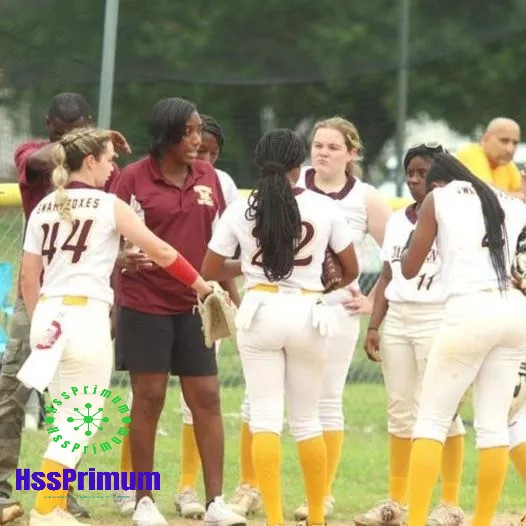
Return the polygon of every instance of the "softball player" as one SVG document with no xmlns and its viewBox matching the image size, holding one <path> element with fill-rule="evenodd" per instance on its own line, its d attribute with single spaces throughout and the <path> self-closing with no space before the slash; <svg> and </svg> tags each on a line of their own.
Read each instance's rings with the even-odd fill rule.
<svg viewBox="0 0 526 526">
<path fill-rule="evenodd" d="M 292 433 L 297 442 L 309 504 L 308 524 L 324 524 L 324 497 L 326 465 L 326 451 L 319 419 L 319 404 L 323 380 L 322 372 L 327 361 L 327 332 L 335 319 L 334 312 L 337 308 L 320 303 L 323 287 L 321 281 L 321 265 L 328 245 L 336 252 L 344 270 L 344 284 L 357 277 L 358 269 L 351 233 L 336 206 L 328 198 L 300 188 L 292 188 L 299 176 L 300 166 L 306 156 L 302 140 L 289 130 L 275 130 L 262 137 L 256 146 L 255 159 L 261 175 L 257 188 L 246 201 L 240 200 L 229 207 L 221 218 L 211 241 L 202 268 L 203 275 L 223 279 L 231 277 L 224 258 L 233 256 L 239 244 L 241 251 L 240 259 L 246 289 L 236 321 L 238 346 L 241 357 L 250 407 L 250 427 L 253 435 L 252 454 L 258 486 L 262 496 L 269 526 L 285 523 L 281 503 L 280 465 L 280 435 L 282 431 L 285 398 Z"/>
<path fill-rule="evenodd" d="M 438 186 L 425 199 L 420 207 L 418 222 L 406 253 L 402 255 L 401 268 L 403 277 L 410 279 L 418 275 L 435 238 L 442 263 L 442 273 L 447 276 L 444 321 L 433 343 L 424 375 L 417 421 L 414 428 L 409 477 L 408 526 L 422 526 L 426 521 L 433 487 L 439 471 L 444 440 L 461 399 L 470 385 L 474 384 L 475 425 L 477 446 L 480 450 L 477 493 L 473 524 L 477 526 L 491 525 L 506 475 L 509 441 L 508 416 L 520 363 L 526 349 L 526 298 L 510 284 L 510 263 L 519 234 L 526 223 L 526 208 L 522 202 L 490 188 L 448 154 L 438 154 L 427 176 L 428 187 Z"/>
<path fill-rule="evenodd" d="M 375 301 L 364 345 L 367 354 L 371 360 L 381 363 L 388 400 L 389 464 L 389 497 L 353 520 L 358 526 L 400 525 L 405 521 L 407 510 L 407 486 L 412 432 L 415 424 L 422 379 L 433 339 L 442 322 L 444 312 L 445 290 L 445 277 L 440 269 L 440 259 L 434 242 L 417 277 L 407 281 L 401 274 L 400 257 L 417 220 L 417 211 L 426 195 L 426 176 L 437 153 L 444 152 L 443 146 L 421 144 L 408 150 L 404 159 L 406 181 L 415 202 L 406 208 L 395 212 L 388 221 L 382 252 L 384 267 L 375 295 Z M 458 505 L 458 498 L 462 469 L 464 438 L 465 431 L 458 415 L 449 430 L 442 462 L 442 490 L 441 503 L 431 514 L 427 521 L 428 525 L 447 525 L 462 524 L 463 514 Z M 381 341 L 378 331 L 384 321 Z"/>
<path fill-rule="evenodd" d="M 113 169 L 112 162 L 115 154 L 109 133 L 90 129 L 82 129 L 63 136 L 53 153 L 55 168 L 52 177 L 56 190 L 44 198 L 35 208 L 28 221 L 21 272 L 21 285 L 23 297 L 31 322 L 30 338 L 32 353 L 20 373 L 26 382 L 39 381 L 44 373 L 49 376 L 49 391 L 52 399 L 60 399 L 60 393 L 74 386 L 97 385 L 98 392 L 109 386 L 113 359 L 109 313 L 114 298 L 109 279 L 117 256 L 121 234 L 143 249 L 153 261 L 182 282 L 190 284 L 201 296 L 209 293 L 211 288 L 176 250 L 151 233 L 129 206 L 114 196 L 95 189 L 102 187 Z M 60 495 L 55 491 L 45 489 L 38 492 L 35 509 L 31 511 L 30 525 L 51 524 L 55 526 L 81 524 L 65 510 L 65 500 L 66 490 Z M 62 442 L 51 439 L 45 453 L 41 470 L 45 473 L 60 472 L 65 468 L 75 468 L 89 439 L 84 433 L 78 433 L 78 448 L 63 448 Z M 60 430 L 67 429 L 67 417 L 76 417 L 75 407 L 80 404 L 77 396 L 62 401 L 54 416 L 54 425 Z M 104 400 L 96 394 L 82 396 L 82 401 L 99 408 Z M 43 369 L 35 367 L 44 351 L 49 358 Z M 43 281 L 40 287 L 40 277 L 43 270 Z"/>
<path fill-rule="evenodd" d="M 358 177 L 360 168 L 356 161 L 362 147 L 358 132 L 353 124 L 339 116 L 317 123 L 314 127 L 311 148 L 311 156 L 313 167 L 302 172 L 297 185 L 331 197 L 344 214 L 349 230 L 352 234 L 359 262 L 363 262 L 365 238 L 369 233 L 381 247 L 387 221 L 391 213 L 391 209 L 378 192 L 371 186 L 362 182 Z M 332 486 L 340 461 L 344 436 L 343 393 L 348 372 L 360 332 L 360 318 L 341 309 L 339 323 L 341 330 L 329 339 L 329 359 L 325 372 L 322 396 L 320 402 L 320 418 L 327 451 L 327 485 L 325 491 L 325 512 L 328 517 L 333 512 L 334 502 L 332 495 Z M 342 289 L 328 294 L 327 301 L 348 304 L 353 310 L 356 302 L 350 289 L 359 290 L 357 279 L 348 290 Z M 294 511 L 296 520 L 305 519 L 308 506 L 304 503 Z M 356 314 L 366 312 L 362 309 L 354 312 Z"/>
</svg>

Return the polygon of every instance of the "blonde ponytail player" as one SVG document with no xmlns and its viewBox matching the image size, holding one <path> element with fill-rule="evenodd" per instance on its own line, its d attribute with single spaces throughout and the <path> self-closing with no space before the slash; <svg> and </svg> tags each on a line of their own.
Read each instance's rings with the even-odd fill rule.
<svg viewBox="0 0 526 526">
<path fill-rule="evenodd" d="M 34 352 L 46 352 L 56 357 L 55 371 L 50 365 L 48 386 L 52 399 L 72 385 L 97 385 L 100 391 L 109 386 L 113 360 L 109 315 L 113 300 L 110 278 L 118 252 L 120 236 L 124 236 L 142 249 L 158 265 L 175 278 L 189 285 L 203 297 L 211 292 L 211 288 L 175 249 L 152 234 L 128 205 L 114 196 L 97 189 L 102 187 L 112 171 L 115 154 L 109 132 L 91 129 L 80 129 L 63 137 L 57 144 L 53 153 L 55 167 L 52 178 L 56 189 L 37 205 L 29 218 L 24 245 L 21 274 L 22 295 L 31 321 L 31 341 L 32 353 L 23 368 L 26 380 L 40 378 L 44 371 L 31 369 Z M 53 491 L 45 489 L 38 492 L 35 507 L 31 512 L 30 525 L 68 526 L 81 523 L 64 510 L 66 490 Z M 64 449 L 50 438 L 41 469 L 43 473 L 60 472 L 67 468 L 75 468 L 89 439 L 83 434 L 79 434 L 80 447 L 75 450 Z M 74 417 L 76 401 L 73 397 L 64 401 L 54 414 L 56 427 L 65 429 L 68 417 Z M 102 397 L 92 394 L 92 402 L 100 406 Z M 43 271 L 42 286 L 39 280 Z"/>
<path fill-rule="evenodd" d="M 250 410 L 250 429 L 252 436 L 252 459 L 257 482 L 263 501 L 268 526 L 284 524 L 281 497 L 280 465 L 281 461 L 280 435 L 282 431 L 284 409 L 286 403 L 291 431 L 296 440 L 308 499 L 308 525 L 325 524 L 324 506 L 326 463 L 327 457 L 319 414 L 319 406 L 323 384 L 323 371 L 328 361 L 327 341 L 337 319 L 336 308 L 326 305 L 322 298 L 321 267 L 327 245 L 334 250 L 343 268 L 343 284 L 347 284 L 358 275 L 358 266 L 352 243 L 352 235 L 336 205 L 329 198 L 295 186 L 305 154 L 303 141 L 290 130 L 274 130 L 261 138 L 256 147 L 255 160 L 260 172 L 258 186 L 247 200 L 240 200 L 228 207 L 214 232 L 202 269 L 203 275 L 210 278 L 225 279 L 232 276 L 227 258 L 233 256 L 239 243 L 241 251 L 240 261 L 246 288 L 236 322 L 238 328 L 237 341 L 243 367 Z"/>
</svg>

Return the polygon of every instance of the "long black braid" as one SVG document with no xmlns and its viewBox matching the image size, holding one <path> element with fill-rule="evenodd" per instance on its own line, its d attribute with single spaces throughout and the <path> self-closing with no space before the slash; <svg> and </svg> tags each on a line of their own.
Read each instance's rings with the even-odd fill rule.
<svg viewBox="0 0 526 526">
<path fill-rule="evenodd" d="M 482 212 L 486 229 L 485 244 L 489 249 L 491 262 L 496 274 L 500 292 L 504 291 L 507 287 L 509 274 L 508 269 L 509 265 L 507 259 L 507 234 L 505 224 L 505 214 L 495 193 L 489 186 L 474 175 L 451 154 L 437 154 L 425 180 L 429 189 L 432 182 L 450 182 L 454 180 L 470 182 L 481 202 Z"/>
<path fill-rule="evenodd" d="M 263 270 L 268 281 L 277 281 L 288 278 L 293 271 L 295 254 L 301 238 L 302 229 L 300 211 L 286 172 L 299 167 L 306 158 L 306 149 L 304 141 L 289 129 L 277 129 L 267 133 L 258 141 L 255 151 L 255 163 L 261 173 L 257 186 L 250 194 L 246 214 L 247 220 L 255 220 L 253 234 L 261 251 Z"/>
</svg>

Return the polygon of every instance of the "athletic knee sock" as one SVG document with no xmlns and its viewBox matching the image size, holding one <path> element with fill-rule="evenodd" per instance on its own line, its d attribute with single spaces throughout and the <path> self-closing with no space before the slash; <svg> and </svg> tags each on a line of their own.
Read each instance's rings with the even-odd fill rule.
<svg viewBox="0 0 526 526">
<path fill-rule="evenodd" d="M 195 489 L 197 484 L 197 479 L 201 463 L 193 426 L 192 424 L 183 424 L 182 429 L 181 465 L 181 473 L 178 488 L 179 491 L 187 487 Z"/>
<path fill-rule="evenodd" d="M 35 506 L 35 510 L 40 514 L 47 514 L 52 512 L 55 508 L 66 509 L 68 488 L 62 488 L 59 490 L 52 490 L 45 487 L 44 489 L 37 492 Z M 53 472 L 57 472 L 61 474 L 60 478 L 61 486 L 62 486 L 63 471 L 67 467 L 52 460 L 43 459 L 40 471 L 46 474 Z"/>
<path fill-rule="evenodd" d="M 332 486 L 340 463 L 344 438 L 344 432 L 343 431 L 327 431 L 323 432 L 323 439 L 325 444 L 327 457 L 327 471 L 325 495 L 332 495 Z"/>
<path fill-rule="evenodd" d="M 496 511 L 501 492 L 504 484 L 507 472 L 508 454 L 508 447 L 495 447 L 479 450 L 479 464 L 477 478 L 477 493 L 475 509 L 472 522 L 472 526 L 490 526 Z"/>
<path fill-rule="evenodd" d="M 252 435 L 252 457 L 254 469 L 256 474 L 257 484 L 261 494 L 267 519 L 265 523 L 269 526 L 274 526 L 285 522 L 283 515 L 282 506 L 281 477 L 281 438 L 278 434 L 267 432 L 257 433 Z"/>
<path fill-rule="evenodd" d="M 249 424 L 247 422 L 243 422 L 240 431 L 240 460 L 241 482 L 248 484 L 252 487 L 257 487 L 256 473 L 255 473 L 252 455 L 252 446 L 253 436 L 250 430 Z"/>
<path fill-rule="evenodd" d="M 326 486 L 327 460 L 327 452 L 324 437 L 320 436 L 314 438 L 298 442 L 299 457 L 303 472 L 308 508 L 308 525 L 325 524 L 325 519 L 324 502 Z"/>
<path fill-rule="evenodd" d="M 133 468 L 131 456 L 130 437 L 130 433 L 129 430 L 127 435 L 123 437 L 121 446 L 120 459 L 120 471 L 124 473 L 129 473 L 133 472 Z"/>
<path fill-rule="evenodd" d="M 426 439 L 415 439 L 412 446 L 409 473 L 408 502 L 408 526 L 425 526 L 429 510 L 433 489 L 439 474 L 443 447 L 442 443 L 434 440 Z"/>
<path fill-rule="evenodd" d="M 407 505 L 407 493 L 409 468 L 411 452 L 412 439 L 400 437 L 390 434 L 389 439 L 389 498 L 403 506 Z"/>
<path fill-rule="evenodd" d="M 510 455 L 513 462 L 523 481 L 526 481 L 526 443 L 521 443 L 510 450 Z"/>
<path fill-rule="evenodd" d="M 460 434 L 454 436 L 448 437 L 444 445 L 442 455 L 441 478 L 441 501 L 452 506 L 458 506 L 464 455 L 464 435 Z"/>
</svg>

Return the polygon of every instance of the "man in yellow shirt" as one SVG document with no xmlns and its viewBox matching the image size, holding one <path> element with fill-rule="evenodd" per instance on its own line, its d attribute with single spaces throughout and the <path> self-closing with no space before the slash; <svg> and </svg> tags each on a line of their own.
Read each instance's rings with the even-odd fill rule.
<svg viewBox="0 0 526 526">
<path fill-rule="evenodd" d="M 481 140 L 480 144 L 472 144 L 458 151 L 456 156 L 468 169 L 483 181 L 511 195 L 524 199 L 524 189 L 521 174 L 513 161 L 514 154 L 520 141 L 521 130 L 517 122 L 511 119 L 499 117 L 494 119 L 489 123 Z"/>
</svg>

